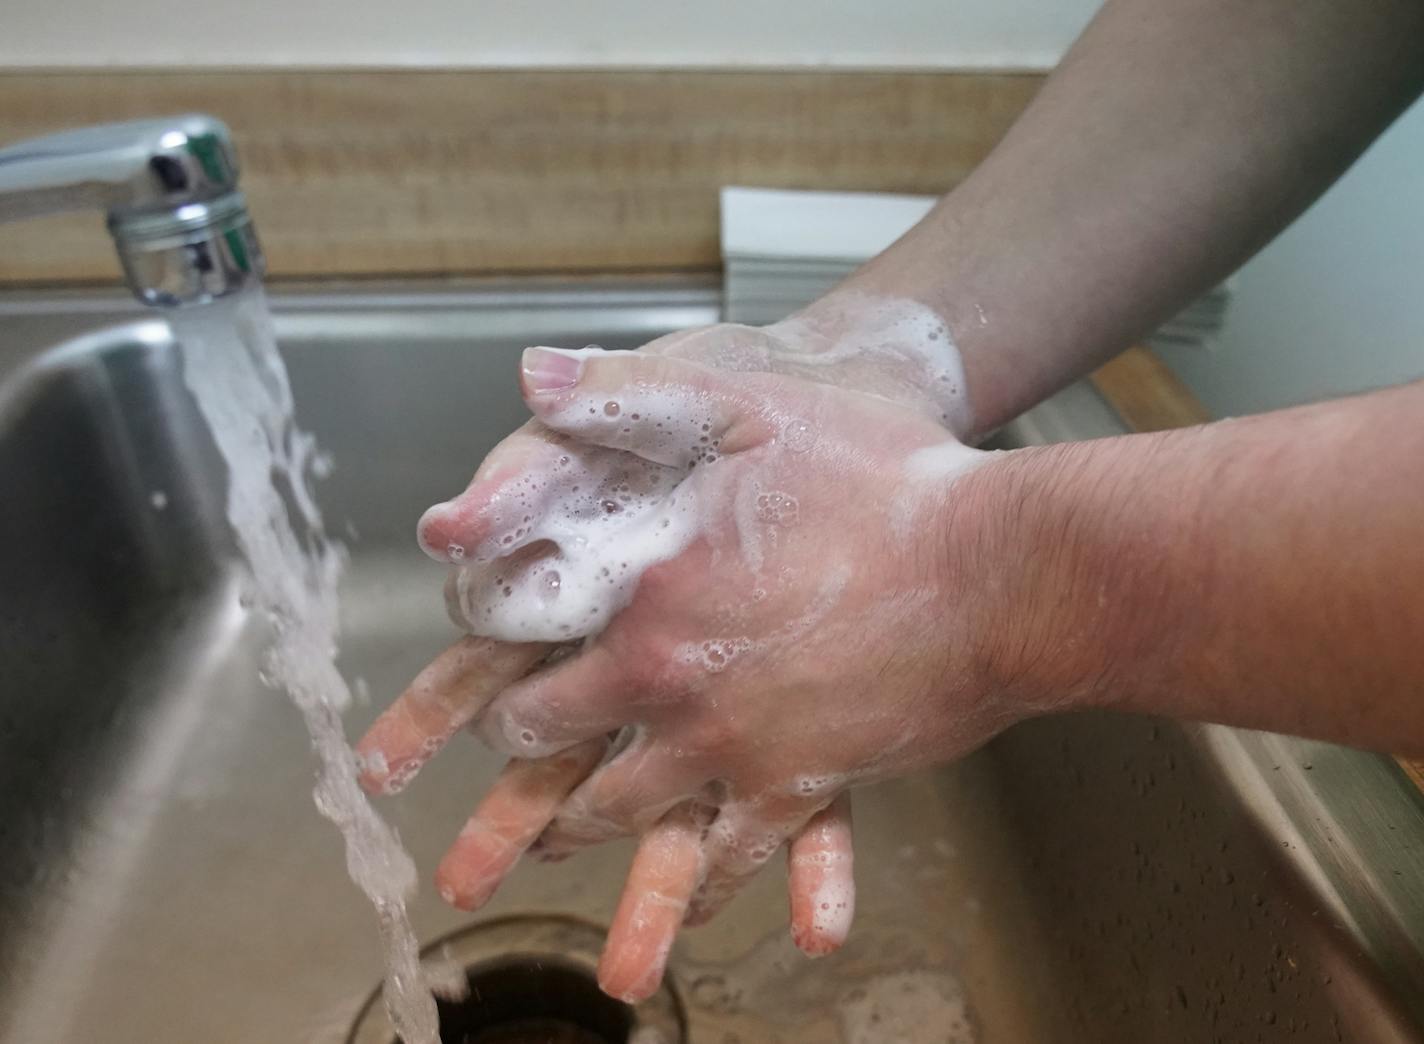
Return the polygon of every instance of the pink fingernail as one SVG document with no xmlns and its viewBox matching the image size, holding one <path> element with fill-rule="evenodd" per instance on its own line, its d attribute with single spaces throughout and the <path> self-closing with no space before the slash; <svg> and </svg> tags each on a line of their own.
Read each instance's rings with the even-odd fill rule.
<svg viewBox="0 0 1424 1044">
<path fill-rule="evenodd" d="M 584 362 L 579 354 L 567 350 L 543 347 L 529 347 L 523 353 L 521 363 L 524 387 L 530 395 L 541 395 L 568 389 L 577 383 L 582 373 Z"/>
</svg>

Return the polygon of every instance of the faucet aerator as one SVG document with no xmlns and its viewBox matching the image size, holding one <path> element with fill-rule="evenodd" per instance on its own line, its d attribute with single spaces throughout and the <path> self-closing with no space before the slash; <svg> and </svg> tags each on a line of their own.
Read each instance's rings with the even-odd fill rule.
<svg viewBox="0 0 1424 1044">
<path fill-rule="evenodd" d="M 207 115 L 192 115 L 110 124 L 64 132 L 0 150 L 0 222 L 81 209 L 103 209 L 130 289 L 145 304 L 162 308 L 205 303 L 237 293 L 262 278 L 266 263 L 243 196 L 238 190 L 238 163 L 230 132 L 222 122 Z"/>
</svg>

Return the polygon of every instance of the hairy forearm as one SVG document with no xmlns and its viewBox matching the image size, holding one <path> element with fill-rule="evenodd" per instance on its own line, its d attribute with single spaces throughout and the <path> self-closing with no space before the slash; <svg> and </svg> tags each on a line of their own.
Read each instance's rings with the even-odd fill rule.
<svg viewBox="0 0 1424 1044">
<path fill-rule="evenodd" d="M 1003 670 L 1038 707 L 1108 705 L 1123 709 L 1296 733 L 1400 752 L 1424 752 L 1424 428 L 1424 381 L 1363 396 L 1178 431 L 1019 451 L 975 477 L 1006 524 L 999 539 L 1022 563 L 1009 655 L 1019 657 Z"/>
<path fill-rule="evenodd" d="M 1256 0 L 1109 0 L 1016 125 L 986 161 L 916 228 L 845 283 L 843 289 L 919 299 L 947 320 L 964 359 L 977 432 L 989 431 L 1132 342 L 1238 266 L 1315 199 L 1424 87 L 1424 3 L 1419 0 Z"/>
</svg>

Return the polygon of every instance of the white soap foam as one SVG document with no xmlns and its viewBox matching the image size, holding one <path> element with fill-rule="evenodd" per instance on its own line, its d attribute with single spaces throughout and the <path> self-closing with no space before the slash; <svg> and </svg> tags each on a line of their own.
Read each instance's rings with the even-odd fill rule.
<svg viewBox="0 0 1424 1044">
<path fill-rule="evenodd" d="M 569 440 L 548 461 L 512 480 L 491 506 L 491 533 L 475 548 L 446 549 L 444 557 L 458 563 L 454 588 L 457 610 L 475 633 L 510 641 L 565 641 L 598 633 L 628 601 L 645 570 L 682 552 L 702 526 L 702 515 L 695 492 L 685 482 L 698 466 L 705 471 L 718 463 L 719 437 L 706 404 L 688 395 L 632 388 L 617 403 L 579 396 L 564 409 L 586 414 L 588 433 L 616 448 Z"/>
<path fill-rule="evenodd" d="M 816 596 L 801 616 L 783 621 L 779 626 L 755 637 L 744 635 L 715 637 L 699 642 L 682 642 L 674 651 L 674 659 L 684 664 L 701 668 L 711 673 L 717 673 L 725 669 L 738 658 L 748 653 L 764 653 L 795 644 L 813 630 L 833 609 L 851 579 L 852 571 L 847 564 L 825 567 Z"/>
<path fill-rule="evenodd" d="M 457 613 L 475 633 L 510 641 L 565 641 L 599 633 L 630 600 L 644 571 L 682 552 L 702 529 L 712 500 L 730 492 L 742 565 L 756 575 L 781 530 L 798 525 L 801 507 L 794 494 L 750 481 L 729 492 L 702 479 L 718 461 L 721 431 L 712 403 L 690 390 L 637 381 L 612 396 L 591 394 L 562 399 L 555 422 L 577 434 L 500 491 L 489 506 L 490 535 L 476 548 L 452 544 L 427 550 L 457 567 L 451 594 Z M 962 362 L 944 321 L 928 307 L 910 300 L 847 294 L 833 309 L 794 317 L 766 328 L 725 327 L 720 341 L 703 331 L 675 335 L 665 349 L 721 371 L 773 372 L 841 385 L 858 392 L 922 405 L 953 432 L 964 434 L 972 427 Z M 752 638 L 715 637 L 684 653 L 710 671 L 719 670 L 757 643 Z M 790 453 L 809 453 L 818 443 L 813 426 L 805 418 L 780 417 L 775 442 Z M 946 449 L 927 474 L 920 452 L 909 462 L 908 475 L 932 481 L 951 467 Z M 583 360 L 604 356 L 603 349 L 592 346 L 578 350 L 544 349 Z M 975 452 L 958 446 L 964 465 L 974 460 Z"/>
<path fill-rule="evenodd" d="M 799 520 L 799 504 L 797 498 L 788 493 L 777 490 L 762 492 L 758 490 L 755 503 L 757 520 L 775 526 L 788 527 L 796 525 Z"/>
<path fill-rule="evenodd" d="M 766 532 L 766 527 L 762 522 L 757 506 L 760 494 L 760 484 L 751 480 L 738 485 L 734 492 L 733 517 L 737 533 L 737 542 L 741 560 L 753 574 L 760 574 L 764 558 L 764 535 L 774 540 L 775 534 Z"/>
<path fill-rule="evenodd" d="M 804 420 L 793 418 L 786 421 L 781 427 L 778 441 L 789 451 L 795 453 L 803 453 L 807 451 L 814 445 L 815 437 L 810 425 Z"/>
<path fill-rule="evenodd" d="M 794 345 L 812 349 L 778 355 L 775 370 L 814 376 L 813 368 L 835 366 L 846 372 L 832 381 L 862 393 L 878 394 L 899 402 L 926 401 L 934 405 L 938 420 L 958 437 L 967 437 L 974 429 L 963 362 L 947 324 L 932 309 L 914 300 L 844 292 L 767 328 L 767 333 Z"/>
<path fill-rule="evenodd" d="M 904 470 L 905 477 L 914 482 L 941 483 L 991 459 L 993 454 L 1003 451 L 987 451 L 975 449 L 954 440 L 944 442 L 917 450 L 906 459 Z"/>
<path fill-rule="evenodd" d="M 794 778 L 791 792 L 804 796 L 821 796 L 829 794 L 841 789 L 845 781 L 841 776 L 833 775 L 801 775 Z"/>
<path fill-rule="evenodd" d="M 967 473 L 987 463 L 1005 451 L 986 451 L 973 448 L 953 439 L 912 452 L 906 459 L 902 469 L 903 483 L 890 508 L 891 531 L 900 540 L 912 537 L 917 514 L 929 499 L 938 497 L 954 482 Z"/>
</svg>

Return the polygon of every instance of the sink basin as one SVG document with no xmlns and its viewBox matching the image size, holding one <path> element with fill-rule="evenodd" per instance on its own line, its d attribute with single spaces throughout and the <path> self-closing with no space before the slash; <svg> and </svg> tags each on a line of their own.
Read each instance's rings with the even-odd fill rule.
<svg viewBox="0 0 1424 1044">
<path fill-rule="evenodd" d="M 296 712 L 258 680 L 261 629 L 248 616 L 222 512 L 224 469 L 182 385 L 167 325 L 105 293 L 0 294 L 0 985 L 0 1040 L 20 1042 L 345 1042 L 380 973 L 373 914 L 346 877 L 340 841 L 310 804 L 313 765 Z M 787 938 L 783 874 L 769 870 L 714 924 L 685 934 L 671 960 L 671 984 L 696 1044 L 935 1041 L 1395 1041 L 1424 1040 L 1424 801 L 1388 758 L 1288 738 L 1089 713 L 1025 724 L 958 764 L 856 793 L 858 922 L 844 951 L 815 963 L 798 957 Z M 315 432 L 337 464 L 320 491 L 330 527 L 352 544 L 340 662 L 359 695 L 347 726 L 354 736 L 453 633 L 441 606 L 443 571 L 416 550 L 412 527 L 423 507 L 460 489 L 483 454 L 525 415 L 513 386 L 519 348 L 531 343 L 631 347 L 667 330 L 717 319 L 717 288 L 694 280 L 297 288 L 272 295 L 303 426 Z M 447 909 L 426 887 L 411 912 L 423 940 L 518 913 L 607 923 L 631 849 L 613 844 L 557 866 L 524 866 L 477 918 Z M 472 739 L 456 743 L 403 795 L 382 804 L 427 873 L 500 765 Z M 1119 434 L 1122 425 L 1087 383 L 1070 389 L 997 435 L 999 445 Z"/>
</svg>

